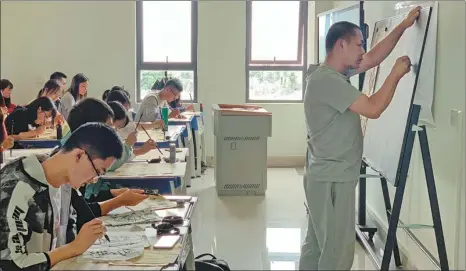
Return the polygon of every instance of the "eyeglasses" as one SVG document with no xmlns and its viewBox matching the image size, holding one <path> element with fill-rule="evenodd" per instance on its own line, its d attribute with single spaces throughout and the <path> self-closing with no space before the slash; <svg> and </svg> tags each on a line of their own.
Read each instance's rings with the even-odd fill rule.
<svg viewBox="0 0 466 271">
<path fill-rule="evenodd" d="M 106 172 L 105 171 L 101 172 L 98 171 L 95 165 L 90 157 L 90 156 L 87 151 L 84 151 L 87 157 L 93 168 L 95 172 L 97 177 L 103 176 Z"/>
<path fill-rule="evenodd" d="M 170 92 L 172 92 L 172 93 L 175 97 L 176 99 L 179 98 L 180 94 L 179 92 L 170 87 L 169 88 Z"/>
</svg>

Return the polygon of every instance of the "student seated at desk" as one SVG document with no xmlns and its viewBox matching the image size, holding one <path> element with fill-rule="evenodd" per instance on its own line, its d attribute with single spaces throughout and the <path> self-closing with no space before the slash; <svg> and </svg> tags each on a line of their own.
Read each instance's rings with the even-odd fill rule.
<svg viewBox="0 0 466 271">
<path fill-rule="evenodd" d="M 130 121 L 127 112 L 124 107 L 120 103 L 116 101 L 108 102 L 108 104 L 114 113 L 114 117 L 113 124 L 117 133 L 123 141 L 129 144 L 133 143 L 133 139 L 127 140 L 129 135 L 132 135 L 135 130 L 135 124 L 132 130 L 123 128 L 130 126 L 128 124 Z M 155 141 L 149 139 L 139 148 L 134 148 L 135 140 L 133 145 L 130 146 L 133 148 L 133 155 L 137 156 L 139 155 L 143 155 L 149 152 L 157 147 Z"/>
<path fill-rule="evenodd" d="M 51 117 L 53 111 L 56 111 L 56 107 L 51 99 L 47 97 L 41 97 L 36 99 L 24 107 L 18 106 L 12 113 L 8 115 L 5 121 L 7 132 L 16 140 L 23 140 L 37 137 L 45 132 L 47 119 Z"/>
<path fill-rule="evenodd" d="M 59 112 L 63 115 L 66 120 L 70 112 L 74 105 L 87 96 L 87 89 L 89 84 L 88 81 L 89 81 L 87 77 L 81 73 L 75 75 L 72 79 L 71 86 L 63 96 L 60 103 Z"/>
<path fill-rule="evenodd" d="M 15 160 L 3 167 L 0 171 L 0 218 L 0 251 L 1 255 L 0 264 L 0 269 L 9 271 L 20 270 L 50 270 L 53 266 L 62 261 L 82 254 L 98 239 L 103 237 L 105 229 L 101 221 L 95 217 L 106 213 L 115 208 L 117 199 L 89 206 L 93 213 L 88 210 L 79 214 L 86 222 L 74 240 L 66 245 L 66 233 L 68 218 L 74 190 L 84 184 L 92 181 L 105 172 L 116 159 L 120 158 L 123 149 L 121 141 L 111 128 L 103 124 L 92 123 L 82 126 L 73 133 L 62 147 L 54 156 L 32 155 Z M 81 200 L 82 205 L 86 203 Z"/>
<path fill-rule="evenodd" d="M 6 79 L 2 79 L 1 81 L 0 79 L 0 92 L 2 93 L 4 106 L 6 106 L 7 110 L 7 113 L 11 113 L 16 107 L 16 105 L 12 103 L 11 102 L 11 93 L 13 89 L 13 85 L 10 81 Z"/>
<path fill-rule="evenodd" d="M 62 91 L 62 87 L 61 83 L 57 80 L 53 79 L 51 79 L 46 82 L 44 86 L 38 93 L 37 99 L 38 98 L 43 97 L 47 97 L 51 99 L 54 103 L 56 105 L 58 104 Z M 64 118 L 58 111 L 57 114 L 54 119 L 55 124 L 60 124 L 65 122 Z M 49 119 L 46 123 L 47 127 L 48 127 L 52 126 L 51 120 L 50 122 Z"/>
<path fill-rule="evenodd" d="M 60 84 L 57 80 L 51 79 L 46 82 L 44 86 L 38 93 L 37 98 L 44 97 L 49 97 L 54 103 L 60 98 L 62 90 Z"/>
<path fill-rule="evenodd" d="M 58 71 L 56 72 L 55 72 L 50 75 L 50 79 L 57 80 L 59 83 L 61 87 L 61 93 L 64 91 L 65 88 L 67 83 L 67 75 L 63 73 Z M 60 106 L 60 102 L 61 104 L 60 98 L 59 99 L 55 101 L 55 106 L 56 104 L 57 110 Z M 60 97 L 61 97 L 61 95 L 60 93 Z"/>
<path fill-rule="evenodd" d="M 130 114 L 129 109 L 131 108 L 131 104 L 129 98 L 123 90 L 119 89 L 114 89 L 115 87 L 111 90 L 102 96 L 107 103 L 114 102 L 119 102 L 124 107 L 127 116 L 124 120 L 124 122 L 119 125 L 115 122 L 115 126 L 118 134 L 124 140 L 134 131 L 136 130 L 136 124 L 132 118 Z M 148 130 L 157 129 L 162 129 L 164 125 L 163 120 L 157 120 L 153 122 L 139 122 L 138 130 L 142 130 L 144 129 Z"/>
<path fill-rule="evenodd" d="M 159 118 L 158 115 L 162 107 L 167 106 L 168 108 L 168 103 L 173 101 L 180 97 L 180 93 L 183 91 L 183 87 L 181 81 L 176 78 L 172 79 L 169 79 L 161 90 L 157 90 L 156 86 L 153 87 L 151 92 L 146 95 L 141 103 L 135 119 L 137 121 L 152 122 Z M 181 112 L 177 109 L 173 109 L 169 114 L 169 118 L 176 118 Z"/>
<path fill-rule="evenodd" d="M 93 98 L 84 98 L 81 102 L 74 106 L 69 115 L 68 124 L 71 132 L 67 134 L 61 139 L 61 144 L 64 144 L 68 139 L 72 132 L 82 125 L 91 122 L 96 122 L 105 123 L 111 126 L 114 125 L 113 120 L 115 116 L 113 110 L 106 103 L 101 100 Z M 122 157 L 116 160 L 108 170 L 109 171 L 113 171 L 117 169 L 131 158 L 132 154 L 132 145 L 134 145 L 137 139 L 136 136 L 136 132 L 133 132 L 123 145 L 123 152 Z M 91 195 L 86 195 L 86 198 L 91 202 L 95 202 L 107 200 L 117 196 L 126 191 L 121 189 L 111 189 L 110 191 L 106 185 L 107 189 L 103 189 L 98 193 Z M 81 189 L 83 194 L 85 193 L 85 186 Z"/>
</svg>

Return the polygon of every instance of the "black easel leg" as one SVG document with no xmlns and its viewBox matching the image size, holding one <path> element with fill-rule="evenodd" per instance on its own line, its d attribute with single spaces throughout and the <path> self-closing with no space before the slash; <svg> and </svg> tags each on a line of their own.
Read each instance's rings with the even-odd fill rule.
<svg viewBox="0 0 466 271">
<path fill-rule="evenodd" d="M 359 205 L 358 220 L 358 224 L 362 226 L 367 224 L 366 223 L 366 178 L 364 177 L 365 178 L 360 178 L 359 183 Z M 366 166 L 363 161 L 361 166 L 360 173 L 362 175 L 366 174 Z"/>
<path fill-rule="evenodd" d="M 448 258 L 447 257 L 445 242 L 443 232 L 440 212 L 439 207 L 437 194 L 430 153 L 429 148 L 427 135 L 425 126 L 422 126 L 420 131 L 418 131 L 419 139 L 421 147 L 421 151 L 424 164 L 425 176 L 427 185 L 430 204 L 436 239 L 437 247 L 439 258 L 440 266 L 441 270 L 449 270 Z"/>
<path fill-rule="evenodd" d="M 359 182 L 359 189 L 358 212 L 358 219 L 357 226 L 360 231 L 364 233 L 367 233 L 368 239 L 368 241 L 372 242 L 373 238 L 373 237 L 377 231 L 377 228 L 367 226 L 366 215 L 366 177 L 360 177 Z M 360 173 L 361 176 L 366 174 L 367 165 L 363 162 L 362 163 Z M 359 237 L 358 233 L 357 235 L 357 239 Z"/>
<path fill-rule="evenodd" d="M 392 212 L 391 205 L 387 183 L 386 179 L 385 178 L 381 178 L 381 184 L 383 195 L 385 206 L 386 213 L 388 221 L 390 221 L 391 213 Z M 398 268 L 402 265 L 399 251 L 399 247 L 398 247 L 396 235 L 395 234 L 394 246 L 393 250 L 395 263 Z"/>
<path fill-rule="evenodd" d="M 402 179 L 404 180 L 400 180 L 398 187 L 397 186 L 392 210 L 389 221 L 389 226 L 385 245 L 384 252 L 381 265 L 381 270 L 389 270 L 389 267 L 392 254 L 395 245 L 396 239 L 397 225 L 398 227 L 400 213 L 406 184 L 406 178 Z"/>
</svg>

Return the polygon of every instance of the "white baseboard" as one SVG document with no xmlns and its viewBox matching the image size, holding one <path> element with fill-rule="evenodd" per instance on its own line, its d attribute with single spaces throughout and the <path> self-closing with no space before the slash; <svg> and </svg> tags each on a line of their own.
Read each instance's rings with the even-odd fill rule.
<svg viewBox="0 0 466 271">
<path fill-rule="evenodd" d="M 267 160 L 267 166 L 270 167 L 284 167 L 288 168 L 293 167 L 303 167 L 305 162 L 305 156 L 269 156 Z M 213 156 L 207 156 L 206 159 L 207 166 L 212 167 L 213 167 L 215 163 L 214 161 L 215 161 Z"/>
<path fill-rule="evenodd" d="M 367 205 L 367 210 L 369 218 L 371 219 L 377 229 L 377 234 L 381 241 L 382 240 L 386 240 L 386 238 L 388 231 L 388 226 L 386 218 L 384 219 L 383 219 L 376 214 L 373 210 L 373 209 L 368 206 Z M 412 260 L 410 260 L 410 256 L 407 249 L 399 242 L 398 241 L 398 245 L 400 253 L 400 257 L 403 264 L 403 270 L 417 270 L 417 269 L 413 264 Z M 400 232 L 403 229 L 399 229 Z M 383 245 L 382 248 L 383 250 Z"/>
</svg>

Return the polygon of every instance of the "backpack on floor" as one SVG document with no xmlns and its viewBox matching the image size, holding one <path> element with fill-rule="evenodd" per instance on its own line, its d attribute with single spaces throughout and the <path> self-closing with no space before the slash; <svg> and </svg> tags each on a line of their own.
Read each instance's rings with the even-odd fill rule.
<svg viewBox="0 0 466 271">
<path fill-rule="evenodd" d="M 214 255 L 207 253 L 205 253 L 200 255 L 195 258 L 195 269 L 198 271 L 231 271 L 226 261 L 219 259 L 217 259 Z M 210 259 L 200 259 L 206 256 L 210 256 Z"/>
</svg>

